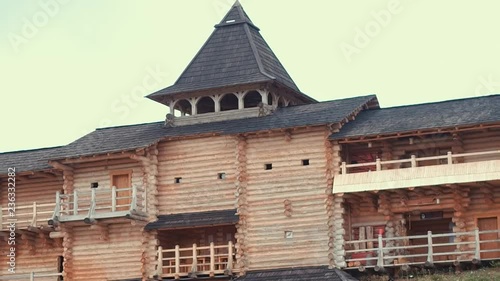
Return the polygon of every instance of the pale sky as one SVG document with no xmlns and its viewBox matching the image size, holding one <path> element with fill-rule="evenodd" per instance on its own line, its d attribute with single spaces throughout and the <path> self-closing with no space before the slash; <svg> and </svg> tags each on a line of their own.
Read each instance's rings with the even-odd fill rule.
<svg viewBox="0 0 500 281">
<path fill-rule="evenodd" d="M 31 0 L 0 0 L 0 151 L 8 151 L 64 145 L 99 127 L 162 121 L 168 108 L 142 96 L 173 84 L 232 4 L 233 0 Z M 241 0 L 242 5 L 301 90 L 319 101 L 350 97 L 375 93 L 384 107 L 477 96 L 500 92 L 500 0 L 467 1 L 445 0 L 380 0 L 358 1 L 316 0 Z"/>
</svg>

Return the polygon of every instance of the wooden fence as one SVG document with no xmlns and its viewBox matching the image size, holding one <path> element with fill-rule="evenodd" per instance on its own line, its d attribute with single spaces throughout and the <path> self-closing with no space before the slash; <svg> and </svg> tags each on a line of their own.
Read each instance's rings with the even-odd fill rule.
<svg viewBox="0 0 500 281">
<path fill-rule="evenodd" d="M 157 272 L 158 276 L 178 279 L 182 277 L 187 277 L 194 278 L 199 275 L 204 275 L 212 277 L 216 275 L 231 275 L 233 271 L 234 257 L 234 246 L 232 241 L 225 245 L 215 245 L 211 242 L 209 246 L 198 247 L 195 243 L 192 247 L 186 248 L 181 248 L 177 245 L 174 249 L 164 249 L 160 246 L 158 249 L 158 259 Z"/>
<path fill-rule="evenodd" d="M 388 238 L 384 238 L 380 236 L 376 239 L 371 239 L 348 241 L 345 242 L 346 248 L 354 248 L 346 251 L 346 264 L 351 268 L 356 267 L 362 271 L 366 268 L 373 268 L 377 271 L 381 270 L 385 267 L 419 265 L 433 266 L 436 263 L 453 263 L 455 264 L 466 261 L 477 263 L 481 261 L 481 254 L 497 252 L 500 260 L 500 240 L 498 237 L 500 230 L 482 231 L 477 230 L 470 232 L 449 233 L 443 234 L 434 234 L 430 231 L 425 235 L 419 235 Z M 497 239 L 481 240 L 480 237 L 483 234 L 490 234 L 493 233 L 497 234 Z M 417 239 L 426 239 L 427 243 L 420 243 L 416 245 L 411 245 L 410 241 Z M 363 249 L 359 249 L 356 245 L 361 243 L 366 243 L 367 247 Z M 435 242 L 435 238 L 445 238 L 450 242 L 443 242 L 439 239 L 441 242 Z M 483 247 L 486 243 L 490 244 L 489 248 Z M 491 249 L 492 242 L 495 246 Z M 462 239 L 454 239 L 459 236 Z"/>
<path fill-rule="evenodd" d="M 397 164 L 400 165 L 405 164 L 409 164 L 409 167 L 418 167 L 419 162 L 433 160 L 445 160 L 447 165 L 453 165 L 453 160 L 457 158 L 472 157 L 496 156 L 500 156 L 500 150 L 493 151 L 477 152 L 467 153 L 453 154 L 452 152 L 448 152 L 447 155 L 436 156 L 426 157 L 421 157 L 417 158 L 414 154 L 411 158 L 407 159 L 381 161 L 378 157 L 375 162 L 362 163 L 354 164 L 347 164 L 346 162 L 342 162 L 341 171 L 344 175 L 349 173 L 349 168 L 370 167 L 374 167 L 374 171 L 379 171 L 383 170 L 384 166 L 388 166 Z"/>
<path fill-rule="evenodd" d="M 45 280 L 62 280 L 62 273 L 58 273 L 38 272 L 30 272 L 32 273 L 22 274 L 16 274 L 4 275 L 0 276 L 0 280 L 11 280 L 34 281 L 42 279 Z"/>
<path fill-rule="evenodd" d="M 0 230 L 8 230 L 11 220 L 15 220 L 17 229 L 35 228 L 41 226 L 47 226 L 47 222 L 52 216 L 55 204 L 55 203 L 42 204 L 35 202 L 31 203 L 33 204 L 15 206 L 15 209 L 5 208 L 1 208 L 0 219 Z"/>
<path fill-rule="evenodd" d="M 146 215 L 146 198 L 145 191 L 142 187 L 133 186 L 129 188 L 117 188 L 114 186 L 110 188 L 103 188 L 99 189 L 93 188 L 87 191 L 77 190 L 70 194 L 64 194 L 56 193 L 56 203 L 51 222 L 58 221 L 66 221 L 79 220 L 83 218 L 86 223 L 91 223 L 97 218 L 111 218 L 117 216 L 121 216 L 125 214 L 133 214 Z"/>
</svg>

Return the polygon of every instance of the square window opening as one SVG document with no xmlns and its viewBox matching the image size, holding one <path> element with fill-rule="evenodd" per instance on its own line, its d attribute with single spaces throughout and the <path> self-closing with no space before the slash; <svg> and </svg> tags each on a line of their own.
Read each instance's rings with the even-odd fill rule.
<svg viewBox="0 0 500 281">
<path fill-rule="evenodd" d="M 222 180 L 226 179 L 226 173 L 218 173 L 218 179 Z"/>
<path fill-rule="evenodd" d="M 174 183 L 178 184 L 182 183 L 182 177 L 177 177 L 174 179 Z"/>
<path fill-rule="evenodd" d="M 271 163 L 267 163 L 266 165 L 265 163 L 265 170 L 272 170 L 273 168 L 272 164 Z"/>
<path fill-rule="evenodd" d="M 304 166 L 308 166 L 310 163 L 309 159 L 303 159 L 302 162 L 303 167 Z"/>
</svg>

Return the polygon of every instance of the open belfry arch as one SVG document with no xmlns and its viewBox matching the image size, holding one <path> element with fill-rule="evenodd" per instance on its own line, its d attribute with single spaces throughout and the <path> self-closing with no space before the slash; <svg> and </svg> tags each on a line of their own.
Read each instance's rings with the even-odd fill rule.
<svg viewBox="0 0 500 281">
<path fill-rule="evenodd" d="M 13 235 L 16 239 L 16 278 L 39 280 L 62 277 L 67 281 L 90 280 L 230 280 L 247 281 L 270 280 L 355 280 L 344 271 L 383 271 L 389 267 L 408 269 L 413 266 L 461 263 L 500 259 L 500 241 L 498 237 L 500 197 L 500 95 L 381 109 L 376 96 L 371 95 L 320 102 L 301 92 L 237 0 L 174 84 L 147 97 L 166 106 L 167 118 L 160 122 L 97 129 L 66 146 L 15 152 L 0 153 L 0 237 L 6 241 Z M 9 228 L 9 167 L 16 167 L 16 198 L 18 222 L 14 231 Z M 4 277 L 9 257 L 0 255 L 0 276 Z M 10 251 L 5 243 L 0 246 L 2 253 Z"/>
<path fill-rule="evenodd" d="M 183 125 L 195 123 L 219 121 L 229 119 L 255 117 L 269 114 L 278 107 L 311 103 L 317 102 L 300 91 L 268 45 L 260 34 L 260 29 L 252 22 L 239 3 L 237 1 L 229 12 L 216 27 L 211 35 L 181 75 L 173 85 L 148 96 L 148 98 L 168 106 L 170 111 L 167 120 L 169 125 Z M 184 118 L 187 114 L 192 118 Z"/>
</svg>

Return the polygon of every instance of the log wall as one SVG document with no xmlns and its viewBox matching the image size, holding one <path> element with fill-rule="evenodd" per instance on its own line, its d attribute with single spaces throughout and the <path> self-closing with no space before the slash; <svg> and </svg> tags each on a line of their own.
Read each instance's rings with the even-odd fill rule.
<svg viewBox="0 0 500 281">
<path fill-rule="evenodd" d="M 62 255 L 63 251 L 61 243 L 61 239 L 49 239 L 48 232 L 44 233 L 24 232 L 22 234 L 18 233 L 16 236 L 15 246 L 16 250 L 16 274 L 22 274 L 29 273 L 33 271 L 42 272 L 57 272 L 58 268 L 58 257 Z M 55 203 L 55 197 L 56 191 L 62 190 L 63 181 L 61 176 L 53 177 L 40 177 L 37 173 L 33 178 L 17 177 L 16 184 L 15 200 L 16 206 L 32 205 L 34 201 L 40 204 Z M 0 246 L 0 275 L 4 275 L 11 274 L 5 271 L 8 269 L 8 257 L 10 245 L 2 238 L 2 242 Z M 1 205 L 7 207 L 7 182 L 1 179 L 0 186 Z M 16 226 L 19 229 L 26 228 L 28 224 L 19 222 Z M 45 222 L 45 228 L 47 228 L 47 223 Z M 29 213 L 33 212 L 30 208 Z M 48 279 L 39 279 L 43 281 Z"/>
<path fill-rule="evenodd" d="M 158 146 L 159 153 L 158 158 L 159 163 L 158 170 L 158 188 L 159 214 L 198 212 L 214 210 L 233 209 L 235 205 L 235 188 L 234 184 L 236 172 L 235 165 L 235 156 L 236 142 L 234 138 L 229 136 L 213 136 L 215 137 L 178 140 L 161 142 Z M 223 180 L 218 178 L 218 173 L 225 173 Z M 181 178 L 179 183 L 175 183 L 175 178 Z"/>
<path fill-rule="evenodd" d="M 328 246 L 329 229 L 327 222 L 327 209 L 328 195 L 325 190 L 328 184 L 326 151 L 331 151 L 324 145 L 326 128 L 318 129 L 301 130 L 285 133 L 273 133 L 247 137 L 246 165 L 248 181 L 247 186 L 247 214 L 243 214 L 247 218 L 246 222 L 247 226 L 246 242 L 249 270 L 295 266 L 329 265 Z M 287 231 L 292 231 L 293 238 L 284 238 Z M 309 160 L 309 165 L 303 167 L 302 160 Z M 266 171 L 265 164 L 272 164 L 272 169 Z"/>
<path fill-rule="evenodd" d="M 130 221 L 116 222 L 105 226 L 105 233 L 98 227 L 94 227 L 86 225 L 74 226 L 72 230 L 74 240 L 72 244 L 73 259 L 72 270 L 72 280 L 94 280 L 98 281 L 113 280 L 122 280 L 142 277 L 142 226 L 132 225 Z"/>
</svg>

